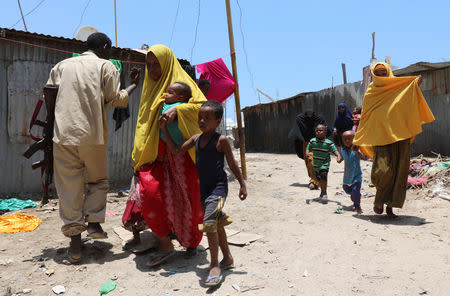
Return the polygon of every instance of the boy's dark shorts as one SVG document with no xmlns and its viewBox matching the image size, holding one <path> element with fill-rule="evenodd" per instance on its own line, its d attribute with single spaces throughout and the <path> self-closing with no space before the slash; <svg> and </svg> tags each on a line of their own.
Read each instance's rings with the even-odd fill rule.
<svg viewBox="0 0 450 296">
<path fill-rule="evenodd" d="M 317 172 L 317 170 L 315 173 L 318 180 L 321 181 L 319 180 L 327 181 L 328 171 L 329 170 L 321 170 Z"/>
<path fill-rule="evenodd" d="M 201 199 L 201 203 L 204 214 L 203 224 L 198 225 L 199 230 L 203 232 L 217 232 L 217 228 L 223 228 L 223 227 L 232 223 L 231 217 L 222 211 L 226 198 L 226 196 L 211 195 L 206 198 Z"/>
</svg>

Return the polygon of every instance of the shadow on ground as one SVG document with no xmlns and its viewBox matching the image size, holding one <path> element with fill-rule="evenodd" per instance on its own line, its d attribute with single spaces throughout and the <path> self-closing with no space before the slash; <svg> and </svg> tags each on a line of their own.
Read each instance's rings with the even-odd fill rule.
<svg viewBox="0 0 450 296">
<path fill-rule="evenodd" d="M 88 241 L 83 244 L 82 253 L 82 261 L 79 265 L 92 264 L 103 264 L 106 262 L 110 262 L 122 259 L 127 257 L 132 253 L 124 251 L 120 253 L 116 253 L 112 252 L 113 244 L 107 242 L 97 241 Z M 64 247 L 62 248 L 47 248 L 42 250 L 42 254 L 33 257 L 33 258 L 22 261 L 24 262 L 33 261 L 31 262 L 52 260 L 58 264 L 67 264 L 67 253 L 68 247 Z"/>
<path fill-rule="evenodd" d="M 425 224 L 434 223 L 429 221 L 428 221 L 424 218 L 419 217 L 415 216 L 399 215 L 397 218 L 393 219 L 388 218 L 386 215 L 354 215 L 354 217 L 363 220 L 377 224 L 387 225 L 410 226 L 420 226 Z"/>
</svg>

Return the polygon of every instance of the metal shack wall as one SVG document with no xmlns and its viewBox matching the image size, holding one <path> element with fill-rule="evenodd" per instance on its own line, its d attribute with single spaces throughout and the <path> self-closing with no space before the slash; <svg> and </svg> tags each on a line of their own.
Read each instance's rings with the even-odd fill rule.
<svg viewBox="0 0 450 296">
<path fill-rule="evenodd" d="M 12 65 L 22 61 L 28 64 L 34 64 L 36 68 L 50 68 L 60 61 L 71 56 L 71 54 L 14 43 L 8 41 L 0 40 L 0 176 L 0 194 L 32 192 L 42 192 L 40 170 L 31 171 L 31 163 L 42 158 L 42 152 L 38 152 L 29 160 L 23 157 L 22 153 L 28 148 L 29 143 L 20 143 L 10 136 L 8 132 L 8 125 L 11 130 L 18 130 L 16 125 L 20 122 L 22 127 L 24 122 L 29 123 L 30 117 L 35 104 L 30 105 L 24 101 L 14 101 L 14 106 L 8 106 L 8 78 L 8 68 Z M 109 175 L 112 185 L 124 185 L 129 184 L 132 175 L 131 164 L 131 154 L 138 111 L 142 82 L 139 88 L 131 95 L 129 104 L 131 116 L 116 133 L 114 129 L 114 122 L 112 118 L 112 110 L 108 110 L 109 138 L 108 146 L 109 166 Z M 62 48 L 69 51 L 80 52 L 84 51 L 84 43 L 47 38 L 30 38 L 22 37 L 20 40 L 55 48 Z M 32 76 L 40 71 L 31 71 L 22 75 L 13 79 L 22 79 L 24 85 L 38 85 L 35 89 L 29 91 L 40 94 L 48 78 L 47 74 L 39 78 Z M 123 69 L 127 74 L 131 67 L 137 65 L 124 63 Z M 113 53 L 119 54 L 120 49 L 114 49 Z M 8 107 L 13 107 L 15 112 L 8 111 Z M 26 136 L 28 131 L 23 131 L 22 136 Z M 40 79 L 41 84 L 35 81 Z M 126 78 L 126 84 L 130 83 Z M 11 115 L 17 117 L 11 119 Z"/>
<path fill-rule="evenodd" d="M 342 102 L 346 103 L 351 110 L 356 106 L 362 106 L 363 90 L 362 82 L 355 82 L 306 94 L 303 100 L 294 99 L 248 107 L 244 109 L 246 145 L 246 151 L 253 152 L 294 153 L 293 141 L 288 139 L 287 135 L 295 122 L 296 115 L 307 110 L 312 110 L 324 116 L 328 124 L 332 126 L 336 117 L 337 105 Z M 411 148 L 412 155 L 432 155 L 431 151 L 445 155 L 450 155 L 450 141 L 448 140 L 450 127 L 450 67 L 438 70 L 421 73 L 423 77 L 421 88 L 426 100 L 436 119 L 433 123 L 423 125 L 423 132 L 417 136 Z"/>
</svg>

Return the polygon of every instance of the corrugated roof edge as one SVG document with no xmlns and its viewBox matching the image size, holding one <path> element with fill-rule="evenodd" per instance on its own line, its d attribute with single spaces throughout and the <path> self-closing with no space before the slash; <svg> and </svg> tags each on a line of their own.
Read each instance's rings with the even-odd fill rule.
<svg viewBox="0 0 450 296">
<path fill-rule="evenodd" d="M 404 68 L 398 69 L 393 71 L 394 75 L 399 76 L 423 72 L 431 71 L 445 68 L 450 67 L 450 62 L 441 62 L 437 63 L 423 62 L 419 62 L 408 66 Z"/>
<path fill-rule="evenodd" d="M 243 112 L 250 109 L 255 108 L 262 106 L 270 105 L 295 99 L 299 98 L 304 97 L 308 94 L 313 93 L 311 92 L 303 92 L 288 98 L 280 100 L 278 100 L 274 102 L 265 103 L 261 103 L 256 105 L 248 106 L 242 109 Z"/>
</svg>

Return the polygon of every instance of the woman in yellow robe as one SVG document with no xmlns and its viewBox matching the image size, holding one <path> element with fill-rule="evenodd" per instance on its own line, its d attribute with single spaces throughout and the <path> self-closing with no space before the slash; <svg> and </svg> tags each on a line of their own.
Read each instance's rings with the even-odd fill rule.
<svg viewBox="0 0 450 296">
<path fill-rule="evenodd" d="M 360 123 L 353 142 L 356 147 L 360 146 L 362 152 L 373 159 L 371 179 L 377 190 L 374 205 L 374 212 L 382 215 L 386 203 L 386 213 L 389 218 L 397 217 L 393 212 L 392 207 L 400 208 L 403 206 L 406 194 L 410 157 L 410 146 L 416 135 L 422 132 L 422 124 L 434 121 L 434 117 L 421 92 L 419 86 L 422 80 L 421 76 L 395 77 L 392 72 L 389 65 L 385 63 L 377 63 L 372 69 L 373 82 L 369 86 L 364 97 Z"/>
<path fill-rule="evenodd" d="M 162 114 L 162 110 L 164 103 L 164 94 L 168 86 L 175 82 L 183 82 L 189 85 L 193 94 L 188 102 L 171 107 L 163 113 L 170 123 L 176 120 L 179 129 L 185 140 L 200 132 L 197 121 L 199 108 L 206 99 L 196 84 L 183 69 L 170 49 L 162 45 L 154 45 L 149 50 L 146 56 L 146 69 L 140 104 L 132 155 L 133 165 L 137 179 L 135 191 L 137 204 L 147 225 L 160 238 L 160 244 L 158 252 L 151 255 L 149 266 L 154 266 L 165 261 L 174 254 L 174 247 L 168 234 L 174 233 L 181 245 L 191 250 L 196 248 L 202 239 L 202 234 L 198 229 L 198 224 L 202 224 L 203 214 L 200 203 L 199 181 L 195 165 L 195 148 L 183 154 L 175 155 L 170 153 L 161 137 L 158 119 Z M 123 216 L 123 222 L 128 217 Z"/>
</svg>

